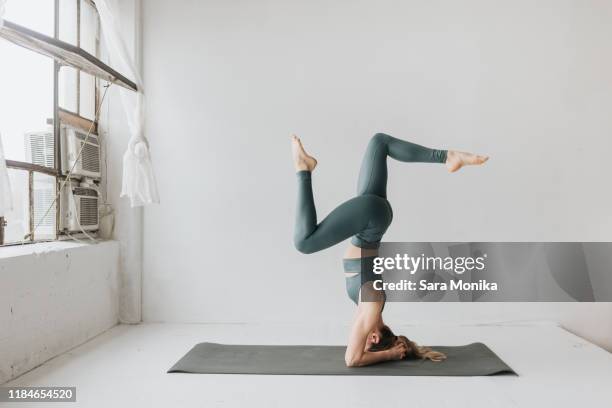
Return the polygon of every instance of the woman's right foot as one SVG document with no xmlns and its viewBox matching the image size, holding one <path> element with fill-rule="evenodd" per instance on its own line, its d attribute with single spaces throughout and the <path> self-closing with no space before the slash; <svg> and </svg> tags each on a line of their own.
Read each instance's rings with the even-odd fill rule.
<svg viewBox="0 0 612 408">
<path fill-rule="evenodd" d="M 300 140 L 296 135 L 292 135 L 292 151 L 296 173 L 298 171 L 307 171 L 312 172 L 317 165 L 317 160 L 311 156 L 307 154 Z"/>
<path fill-rule="evenodd" d="M 489 158 L 488 156 L 477 155 L 470 153 L 449 150 L 447 153 L 446 167 L 447 166 L 449 172 L 456 172 L 464 166 L 469 165 L 480 165 L 485 163 Z"/>
</svg>

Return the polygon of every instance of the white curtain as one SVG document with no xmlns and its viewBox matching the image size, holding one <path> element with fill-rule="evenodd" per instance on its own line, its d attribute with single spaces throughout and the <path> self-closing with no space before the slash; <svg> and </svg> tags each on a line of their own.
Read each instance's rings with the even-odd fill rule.
<svg viewBox="0 0 612 408">
<path fill-rule="evenodd" d="M 144 107 L 145 103 L 143 85 L 140 75 L 129 53 L 125 43 L 120 33 L 118 22 L 115 17 L 119 15 L 115 4 L 110 0 L 96 0 L 96 5 L 100 16 L 102 33 L 107 46 L 112 66 L 119 72 L 134 80 L 138 88 L 138 92 L 134 92 L 121 88 L 121 98 L 127 117 L 131 135 L 128 146 L 123 158 L 123 176 L 121 197 L 125 196 L 130 199 L 132 207 L 146 205 L 160 202 L 150 154 L 149 144 L 144 134 Z"/>
<path fill-rule="evenodd" d="M 0 0 L 0 27 L 2 27 L 2 23 L 3 23 L 2 17 L 4 17 L 4 5 L 6 4 L 6 0 Z"/>
<path fill-rule="evenodd" d="M 2 139 L 0 134 L 0 217 L 6 216 L 6 213 L 12 209 L 12 198 L 8 175 L 2 144 Z M 0 29 L 3 24 L 3 18 L 5 7 L 6 0 L 0 0 Z"/>
<path fill-rule="evenodd" d="M 12 198 L 8 175 L 5 159 L 3 151 L 2 139 L 0 134 L 0 217 L 5 216 L 8 212 L 12 210 Z"/>
<path fill-rule="evenodd" d="M 3 25 L 3 17 L 5 10 L 5 6 L 6 0 L 0 0 L 0 29 Z"/>
</svg>

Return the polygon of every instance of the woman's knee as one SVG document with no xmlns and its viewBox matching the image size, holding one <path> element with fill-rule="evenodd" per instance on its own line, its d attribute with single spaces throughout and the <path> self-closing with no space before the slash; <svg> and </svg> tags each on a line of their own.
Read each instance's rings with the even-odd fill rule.
<svg viewBox="0 0 612 408">
<path fill-rule="evenodd" d="M 370 143 L 375 144 L 387 144 L 390 137 L 389 135 L 382 133 L 377 133 L 373 135 L 370 141 Z"/>
<path fill-rule="evenodd" d="M 296 249 L 300 252 L 304 254 L 310 254 L 314 252 L 315 252 L 314 249 L 307 239 L 301 238 L 294 238 L 294 245 Z"/>
</svg>

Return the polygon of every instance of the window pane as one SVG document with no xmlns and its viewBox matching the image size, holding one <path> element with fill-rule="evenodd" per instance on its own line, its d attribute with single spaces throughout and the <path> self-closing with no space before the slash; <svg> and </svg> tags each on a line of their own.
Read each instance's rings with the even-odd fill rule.
<svg viewBox="0 0 612 408">
<path fill-rule="evenodd" d="M 80 110 L 79 112 L 82 117 L 92 120 L 94 120 L 95 114 L 95 78 L 87 73 L 81 72 L 80 79 Z"/>
<path fill-rule="evenodd" d="M 52 127 L 46 123 L 53 118 L 53 63 L 51 59 L 2 40 L 0 44 L 0 53 L 1 57 L 0 68 L 0 130 L 6 158 L 12 160 L 32 162 L 32 155 L 28 156 L 26 149 L 28 134 L 33 133 L 52 131 Z M 19 3 L 18 1 L 10 1 L 8 5 Z"/>
<path fill-rule="evenodd" d="M 33 184 L 33 204 L 34 226 L 34 239 L 38 240 L 43 239 L 56 239 L 56 207 L 55 203 L 56 191 L 56 178 L 42 173 L 34 173 Z"/>
<path fill-rule="evenodd" d="M 72 67 L 62 66 L 59 72 L 58 101 L 59 107 L 72 112 L 77 113 L 78 109 L 77 88 L 78 84 L 78 71 Z"/>
<path fill-rule="evenodd" d="M 6 3 L 5 15 L 5 19 L 49 36 L 54 36 L 54 0 L 11 0 Z"/>
<path fill-rule="evenodd" d="M 85 0 L 81 0 L 81 30 L 80 47 L 92 55 L 97 56 L 96 49 L 98 29 L 98 16 L 97 11 L 89 1 Z"/>
<path fill-rule="evenodd" d="M 7 224 L 5 228 L 5 243 L 11 243 L 22 242 L 25 235 L 29 233 L 29 176 L 27 171 L 12 169 L 8 169 L 9 178 L 13 199 L 13 210 L 9 212 L 4 216 Z"/>
<path fill-rule="evenodd" d="M 76 46 L 77 44 L 77 28 L 78 24 L 77 19 L 77 5 L 79 0 L 59 0 L 59 39 Z"/>
</svg>

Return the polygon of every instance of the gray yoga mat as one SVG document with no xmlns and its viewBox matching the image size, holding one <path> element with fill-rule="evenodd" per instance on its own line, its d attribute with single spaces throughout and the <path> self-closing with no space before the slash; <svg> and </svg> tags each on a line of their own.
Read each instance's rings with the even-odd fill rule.
<svg viewBox="0 0 612 408">
<path fill-rule="evenodd" d="M 516 373 L 483 343 L 476 343 L 457 347 L 443 346 L 435 346 L 431 348 L 445 353 L 449 357 L 443 362 L 436 363 L 426 360 L 412 360 L 392 361 L 366 367 L 350 368 L 345 366 L 344 355 L 346 348 L 342 346 L 274 345 L 231 345 L 212 343 L 200 343 L 195 346 L 170 369 L 168 373 L 235 374 L 287 375 L 323 375 L 410 376 L 484 376 Z"/>
</svg>

